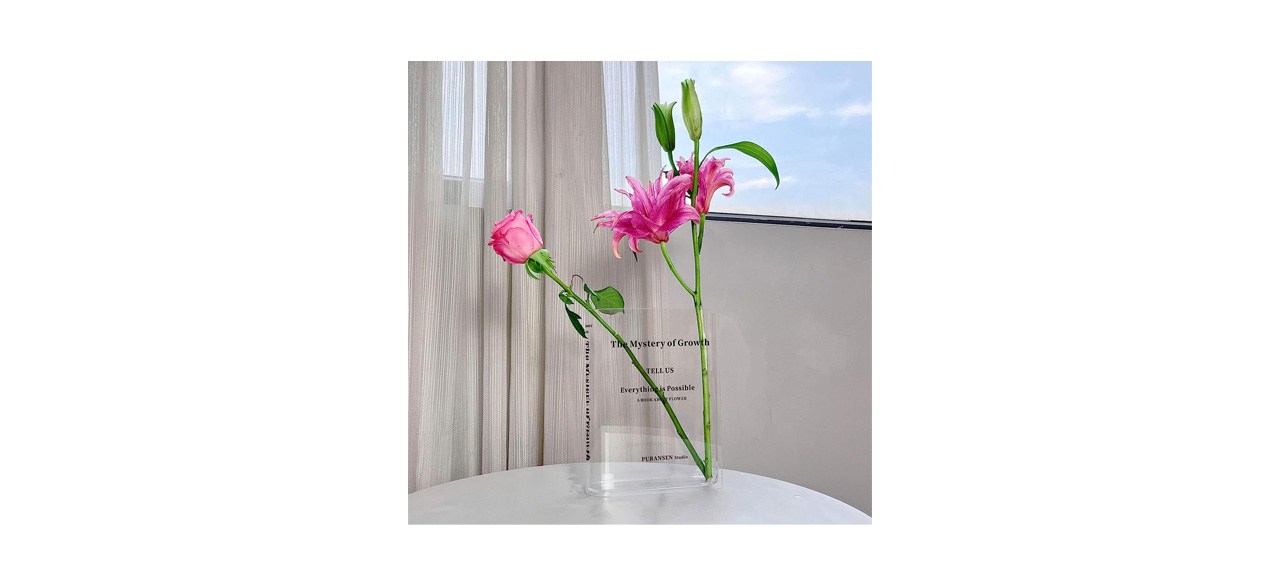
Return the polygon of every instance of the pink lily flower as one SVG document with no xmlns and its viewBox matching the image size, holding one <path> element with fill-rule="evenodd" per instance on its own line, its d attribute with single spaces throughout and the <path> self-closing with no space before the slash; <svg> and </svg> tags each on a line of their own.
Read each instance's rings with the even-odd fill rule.
<svg viewBox="0 0 1280 585">
<path fill-rule="evenodd" d="M 629 248 L 639 254 L 638 240 L 646 240 L 656 243 L 668 242 L 670 233 L 688 221 L 697 222 L 700 218 L 698 212 L 688 204 L 686 193 L 691 187 L 693 177 L 683 175 L 670 179 L 664 174 L 647 187 L 634 177 L 625 177 L 633 191 L 616 190 L 630 198 L 632 209 L 623 212 L 606 211 L 593 217 L 591 221 L 597 221 L 596 227 L 606 227 L 614 230 L 612 249 L 616 257 L 621 258 L 618 248 L 620 241 L 630 235 Z"/>
<path fill-rule="evenodd" d="M 698 193 L 694 203 L 694 208 L 701 214 L 708 214 L 711 196 L 719 189 L 727 186 L 730 190 L 724 195 L 728 197 L 734 195 L 734 181 L 733 170 L 724 166 L 729 159 L 718 159 L 714 157 L 708 157 L 699 170 L 698 185 Z M 692 176 L 693 170 L 692 161 L 681 157 L 676 164 L 681 176 Z"/>
</svg>

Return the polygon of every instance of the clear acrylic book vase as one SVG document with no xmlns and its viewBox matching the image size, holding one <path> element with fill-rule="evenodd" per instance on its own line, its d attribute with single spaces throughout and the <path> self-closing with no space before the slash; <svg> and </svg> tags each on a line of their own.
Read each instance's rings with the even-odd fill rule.
<svg viewBox="0 0 1280 585">
<path fill-rule="evenodd" d="M 586 453 L 589 468 L 585 488 L 589 494 L 605 496 L 638 492 L 661 491 L 712 486 L 719 481 L 721 454 L 717 440 L 719 431 L 716 406 L 723 390 L 717 386 L 715 362 L 716 346 L 715 314 L 703 311 L 700 337 L 697 315 L 693 309 L 661 309 L 627 308 L 624 312 L 604 317 L 618 337 L 598 323 L 583 321 L 588 336 L 584 341 L 584 370 Z M 618 336 L 628 345 L 623 348 Z"/>
</svg>

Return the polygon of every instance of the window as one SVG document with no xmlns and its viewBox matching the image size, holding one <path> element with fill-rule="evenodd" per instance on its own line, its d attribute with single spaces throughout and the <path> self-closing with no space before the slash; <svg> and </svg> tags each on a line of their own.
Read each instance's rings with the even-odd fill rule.
<svg viewBox="0 0 1280 585">
<path fill-rule="evenodd" d="M 748 139 L 766 148 L 776 159 L 782 183 L 776 191 L 772 175 L 756 161 L 736 151 L 717 151 L 714 156 L 730 158 L 736 181 L 734 197 L 716 197 L 711 211 L 723 213 L 842 220 L 871 221 L 871 62 L 659 62 L 659 91 L 663 102 L 680 102 L 681 80 L 695 78 L 705 126 L 700 142 L 703 153 L 716 146 Z M 692 145 L 685 133 L 677 105 L 677 154 L 691 155 Z"/>
<path fill-rule="evenodd" d="M 442 63 L 442 109 L 441 122 L 443 126 L 442 169 L 444 176 L 444 201 L 453 204 L 463 203 L 471 207 L 483 207 L 483 199 L 486 141 L 487 73 L 486 61 L 466 62 L 451 61 Z"/>
</svg>

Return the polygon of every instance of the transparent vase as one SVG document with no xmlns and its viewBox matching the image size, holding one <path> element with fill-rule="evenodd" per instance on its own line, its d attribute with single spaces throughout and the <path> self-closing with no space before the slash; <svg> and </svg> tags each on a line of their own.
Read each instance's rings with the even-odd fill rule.
<svg viewBox="0 0 1280 585">
<path fill-rule="evenodd" d="M 720 394 L 715 375 L 715 315 L 704 310 L 700 337 L 697 315 L 693 309 L 630 308 L 605 318 L 628 347 L 624 349 L 611 332 L 597 323 L 584 322 L 588 336 L 584 341 L 584 377 L 588 473 L 585 488 L 589 494 L 605 496 L 627 493 L 661 491 L 712 486 L 719 481 L 722 455 L 718 442 L 717 404 Z"/>
</svg>

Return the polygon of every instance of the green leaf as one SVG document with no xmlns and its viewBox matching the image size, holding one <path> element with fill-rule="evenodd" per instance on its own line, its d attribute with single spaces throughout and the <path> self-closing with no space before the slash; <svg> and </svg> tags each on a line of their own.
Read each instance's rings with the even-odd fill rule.
<svg viewBox="0 0 1280 585">
<path fill-rule="evenodd" d="M 572 305 L 574 301 L 572 297 L 568 291 L 561 291 L 558 295 L 561 301 L 568 305 Z"/>
<path fill-rule="evenodd" d="M 771 154 L 761 146 L 749 141 L 744 141 L 716 147 L 707 152 L 707 157 L 713 152 L 723 149 L 731 149 L 736 150 L 757 160 L 771 172 L 775 179 L 776 184 L 775 189 L 780 185 L 780 178 L 775 161 Z M 705 162 L 706 157 L 702 158 Z"/>
<path fill-rule="evenodd" d="M 574 328 L 581 337 L 587 338 L 585 331 L 581 323 L 581 316 L 571 310 L 566 306 L 566 311 L 571 322 Z"/>
<path fill-rule="evenodd" d="M 602 313 L 610 315 L 623 312 L 624 308 L 624 301 L 623 297 L 618 290 L 611 286 L 602 290 L 593 292 L 591 296 L 594 308 Z"/>
<path fill-rule="evenodd" d="M 536 280 L 540 279 L 539 275 L 535 269 L 533 263 L 527 262 L 524 265 L 527 274 L 532 278 Z"/>
<path fill-rule="evenodd" d="M 584 300 L 588 306 L 597 310 L 602 313 L 612 315 L 623 311 L 624 305 L 624 299 L 620 292 L 612 286 L 597 291 L 591 289 L 584 281 L 583 288 L 586 294 Z"/>
</svg>

